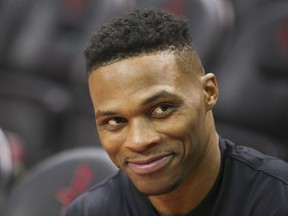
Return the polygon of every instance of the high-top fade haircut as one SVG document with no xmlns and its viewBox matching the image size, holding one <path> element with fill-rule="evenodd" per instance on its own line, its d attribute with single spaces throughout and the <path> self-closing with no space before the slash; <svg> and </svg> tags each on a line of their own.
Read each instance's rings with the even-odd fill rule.
<svg viewBox="0 0 288 216">
<path fill-rule="evenodd" d="M 178 17 L 162 9 L 137 9 L 133 11 L 122 15 L 113 19 L 107 24 L 100 27 L 100 29 L 93 34 L 88 44 L 84 50 L 84 55 L 86 59 L 88 75 L 94 70 L 102 66 L 130 57 L 159 52 L 164 50 L 175 52 L 177 59 L 187 63 L 189 60 L 183 56 L 183 51 L 197 57 L 197 63 L 202 66 L 196 52 L 189 33 L 188 20 L 183 17 Z"/>
</svg>

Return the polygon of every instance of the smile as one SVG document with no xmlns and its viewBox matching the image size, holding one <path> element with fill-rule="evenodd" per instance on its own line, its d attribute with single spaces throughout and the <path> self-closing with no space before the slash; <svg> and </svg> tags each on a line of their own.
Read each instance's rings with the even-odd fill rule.
<svg viewBox="0 0 288 216">
<path fill-rule="evenodd" d="M 168 155 L 163 155 L 150 158 L 141 160 L 132 160 L 128 162 L 128 165 L 131 170 L 135 173 L 139 175 L 145 175 L 153 173 L 160 170 L 162 168 L 171 161 L 174 156 L 174 154 L 170 154 Z"/>
</svg>

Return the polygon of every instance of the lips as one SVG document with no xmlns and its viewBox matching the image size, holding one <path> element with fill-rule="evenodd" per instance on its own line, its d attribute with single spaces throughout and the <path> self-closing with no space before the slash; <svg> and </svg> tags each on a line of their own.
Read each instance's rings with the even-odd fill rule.
<svg viewBox="0 0 288 216">
<path fill-rule="evenodd" d="M 161 155 L 145 159 L 133 160 L 128 161 L 128 165 L 133 172 L 139 175 L 146 175 L 151 174 L 161 169 L 167 164 L 171 161 L 174 155 L 172 154 Z"/>
</svg>

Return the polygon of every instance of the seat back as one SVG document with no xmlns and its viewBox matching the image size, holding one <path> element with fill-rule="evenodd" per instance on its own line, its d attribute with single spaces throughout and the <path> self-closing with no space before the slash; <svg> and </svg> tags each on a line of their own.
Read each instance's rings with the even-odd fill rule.
<svg viewBox="0 0 288 216">
<path fill-rule="evenodd" d="M 0 190 L 1 192 L 1 188 L 5 188 L 9 183 L 12 177 L 12 169 L 13 169 L 11 149 L 10 148 L 9 143 L 6 136 L 0 127 Z"/>
<path fill-rule="evenodd" d="M 74 59 L 80 52 L 85 42 L 93 30 L 100 25 L 114 13 L 121 11 L 130 6 L 127 2 L 131 2 L 134 0 L 124 0 L 120 1 L 116 0 L 65 0 L 61 1 L 55 0 L 26 0 L 24 1 L 8 1 L 2 11 L 4 13 L 0 17 L 1 32 L 0 37 L 0 67 L 9 70 L 19 70 L 28 73 L 35 73 L 39 75 L 59 80 L 63 82 L 67 82 Z"/>
<path fill-rule="evenodd" d="M 247 22 L 243 23 L 234 34 L 234 39 L 230 48 L 226 50 L 222 60 L 219 61 L 219 68 L 216 68 L 220 92 L 220 97 L 215 109 L 215 114 L 216 118 L 222 121 L 231 123 L 275 137 L 288 145 L 288 69 L 288 2 L 274 2 L 254 12 Z"/>
<path fill-rule="evenodd" d="M 61 115 L 67 111 L 70 105 L 71 99 L 71 95 L 68 89 L 56 82 L 43 78 L 18 72 L 0 71 L 0 124 L 3 129 L 13 132 L 19 135 L 23 140 L 25 151 L 27 155 L 26 161 L 29 166 L 41 159 L 42 157 L 52 153 L 54 149 L 51 143 L 55 143 L 59 137 L 58 131 L 60 131 L 58 124 L 57 124 L 60 120 Z"/>
<path fill-rule="evenodd" d="M 140 0 L 137 0 L 137 7 L 141 8 L 152 7 L 162 8 L 171 12 L 177 15 L 183 15 L 189 19 L 191 35 L 199 55 L 205 66 L 208 67 L 210 63 L 213 52 L 217 49 L 221 42 L 224 38 L 225 34 L 230 27 L 232 23 L 233 19 L 233 13 L 230 2 L 221 0 L 148 0 L 144 1 Z"/>
<path fill-rule="evenodd" d="M 117 170 L 116 166 L 114 166 L 103 149 L 99 148 L 77 148 L 79 149 L 67 150 L 52 156 L 38 164 L 32 169 L 26 173 L 24 177 L 16 184 L 6 202 L 2 216 L 52 216 L 64 216 L 65 214 L 66 208 L 72 200 L 89 189 L 93 185 L 99 183 L 114 174 Z"/>
</svg>

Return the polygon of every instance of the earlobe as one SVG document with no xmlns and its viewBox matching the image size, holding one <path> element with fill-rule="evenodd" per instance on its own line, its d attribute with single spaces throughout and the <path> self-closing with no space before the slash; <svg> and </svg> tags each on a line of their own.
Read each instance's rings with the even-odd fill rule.
<svg viewBox="0 0 288 216">
<path fill-rule="evenodd" d="M 203 87 L 205 98 L 205 102 L 207 109 L 207 110 L 211 110 L 215 105 L 217 101 L 219 93 L 218 90 L 218 86 L 216 78 L 214 74 L 210 73 L 208 73 L 201 77 L 201 82 Z"/>
</svg>

